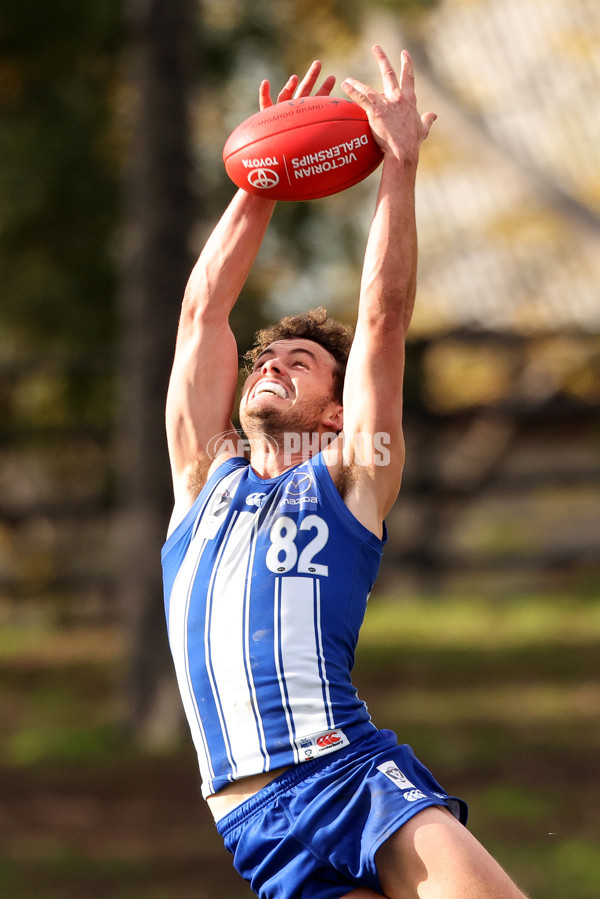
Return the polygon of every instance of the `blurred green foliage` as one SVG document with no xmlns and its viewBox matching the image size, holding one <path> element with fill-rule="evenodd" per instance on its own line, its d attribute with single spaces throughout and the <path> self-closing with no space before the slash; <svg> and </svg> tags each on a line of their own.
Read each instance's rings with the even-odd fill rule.
<svg viewBox="0 0 600 899">
<path fill-rule="evenodd" d="M 117 170 L 112 135 L 112 96 L 118 71 L 118 49 L 121 35 L 120 2 L 112 0 L 99 4 L 83 4 L 62 0 L 44 6 L 29 1 L 5 6 L 1 33 L 0 94 L 0 267 L 3 283 L 3 300 L 0 306 L 0 320 L 16 345 L 51 353 L 59 351 L 79 354 L 106 350 L 114 333 L 115 266 L 111 246 L 118 214 Z"/>
</svg>

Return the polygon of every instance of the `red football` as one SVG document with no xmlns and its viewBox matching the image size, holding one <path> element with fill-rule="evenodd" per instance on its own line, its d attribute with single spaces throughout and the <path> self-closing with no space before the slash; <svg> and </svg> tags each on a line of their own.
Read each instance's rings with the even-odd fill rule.
<svg viewBox="0 0 600 899">
<path fill-rule="evenodd" d="M 251 193 L 277 200 L 306 200 L 324 197 L 346 189 L 367 177 L 381 162 L 382 152 L 373 136 L 364 110 L 353 101 L 327 96 L 293 99 L 276 104 L 251 116 L 234 130 L 224 145 L 223 157 L 228 175 L 237 186 Z"/>
</svg>

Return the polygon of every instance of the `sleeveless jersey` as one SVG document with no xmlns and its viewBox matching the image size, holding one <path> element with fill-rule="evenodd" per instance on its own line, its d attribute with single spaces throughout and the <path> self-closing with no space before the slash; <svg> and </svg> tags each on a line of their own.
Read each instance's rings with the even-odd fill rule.
<svg viewBox="0 0 600 899">
<path fill-rule="evenodd" d="M 320 454 L 272 479 L 261 480 L 241 456 L 228 460 L 214 472 L 181 523 L 169 534 L 162 553 L 168 635 L 182 700 L 198 754 L 204 798 L 236 779 L 309 760 L 341 748 L 375 729 L 351 681 L 355 649 L 369 594 L 378 571 L 384 542 L 359 523 L 345 505 Z"/>
</svg>

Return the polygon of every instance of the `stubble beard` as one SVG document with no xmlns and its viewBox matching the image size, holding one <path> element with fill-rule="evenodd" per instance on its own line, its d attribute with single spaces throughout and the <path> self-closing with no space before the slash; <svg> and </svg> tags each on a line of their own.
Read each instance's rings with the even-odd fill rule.
<svg viewBox="0 0 600 899">
<path fill-rule="evenodd" d="M 262 436 L 271 446 L 275 442 L 282 447 L 286 434 L 311 434 L 320 432 L 321 414 L 331 401 L 331 397 L 323 397 L 304 404 L 302 408 L 254 408 L 240 413 L 240 422 L 243 429 L 249 438 Z"/>
</svg>

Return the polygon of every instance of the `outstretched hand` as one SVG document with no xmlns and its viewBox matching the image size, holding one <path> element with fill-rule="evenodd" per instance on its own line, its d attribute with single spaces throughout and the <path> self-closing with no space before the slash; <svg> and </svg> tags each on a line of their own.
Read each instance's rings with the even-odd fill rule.
<svg viewBox="0 0 600 899">
<path fill-rule="evenodd" d="M 412 58 L 406 50 L 402 51 L 400 76 L 399 79 L 387 56 L 379 45 L 375 45 L 372 50 L 381 74 L 383 91 L 379 92 L 373 88 L 353 78 L 346 78 L 341 86 L 351 99 L 363 108 L 368 116 L 370 126 L 375 138 L 385 153 L 392 154 L 399 160 L 417 162 L 420 145 L 427 137 L 433 123 L 437 117 L 435 113 L 427 112 L 421 116 L 417 111 Z"/>
<path fill-rule="evenodd" d="M 321 72 L 322 66 L 321 61 L 315 60 L 311 65 L 301 82 L 297 75 L 292 75 L 278 95 L 276 103 L 283 102 L 287 100 L 310 96 L 313 89 Z M 273 105 L 270 89 L 270 84 L 268 80 L 263 80 L 260 85 L 259 92 L 259 101 L 261 111 Z M 321 87 L 315 92 L 315 96 L 329 96 L 335 83 L 335 76 L 328 76 L 324 81 Z"/>
</svg>

